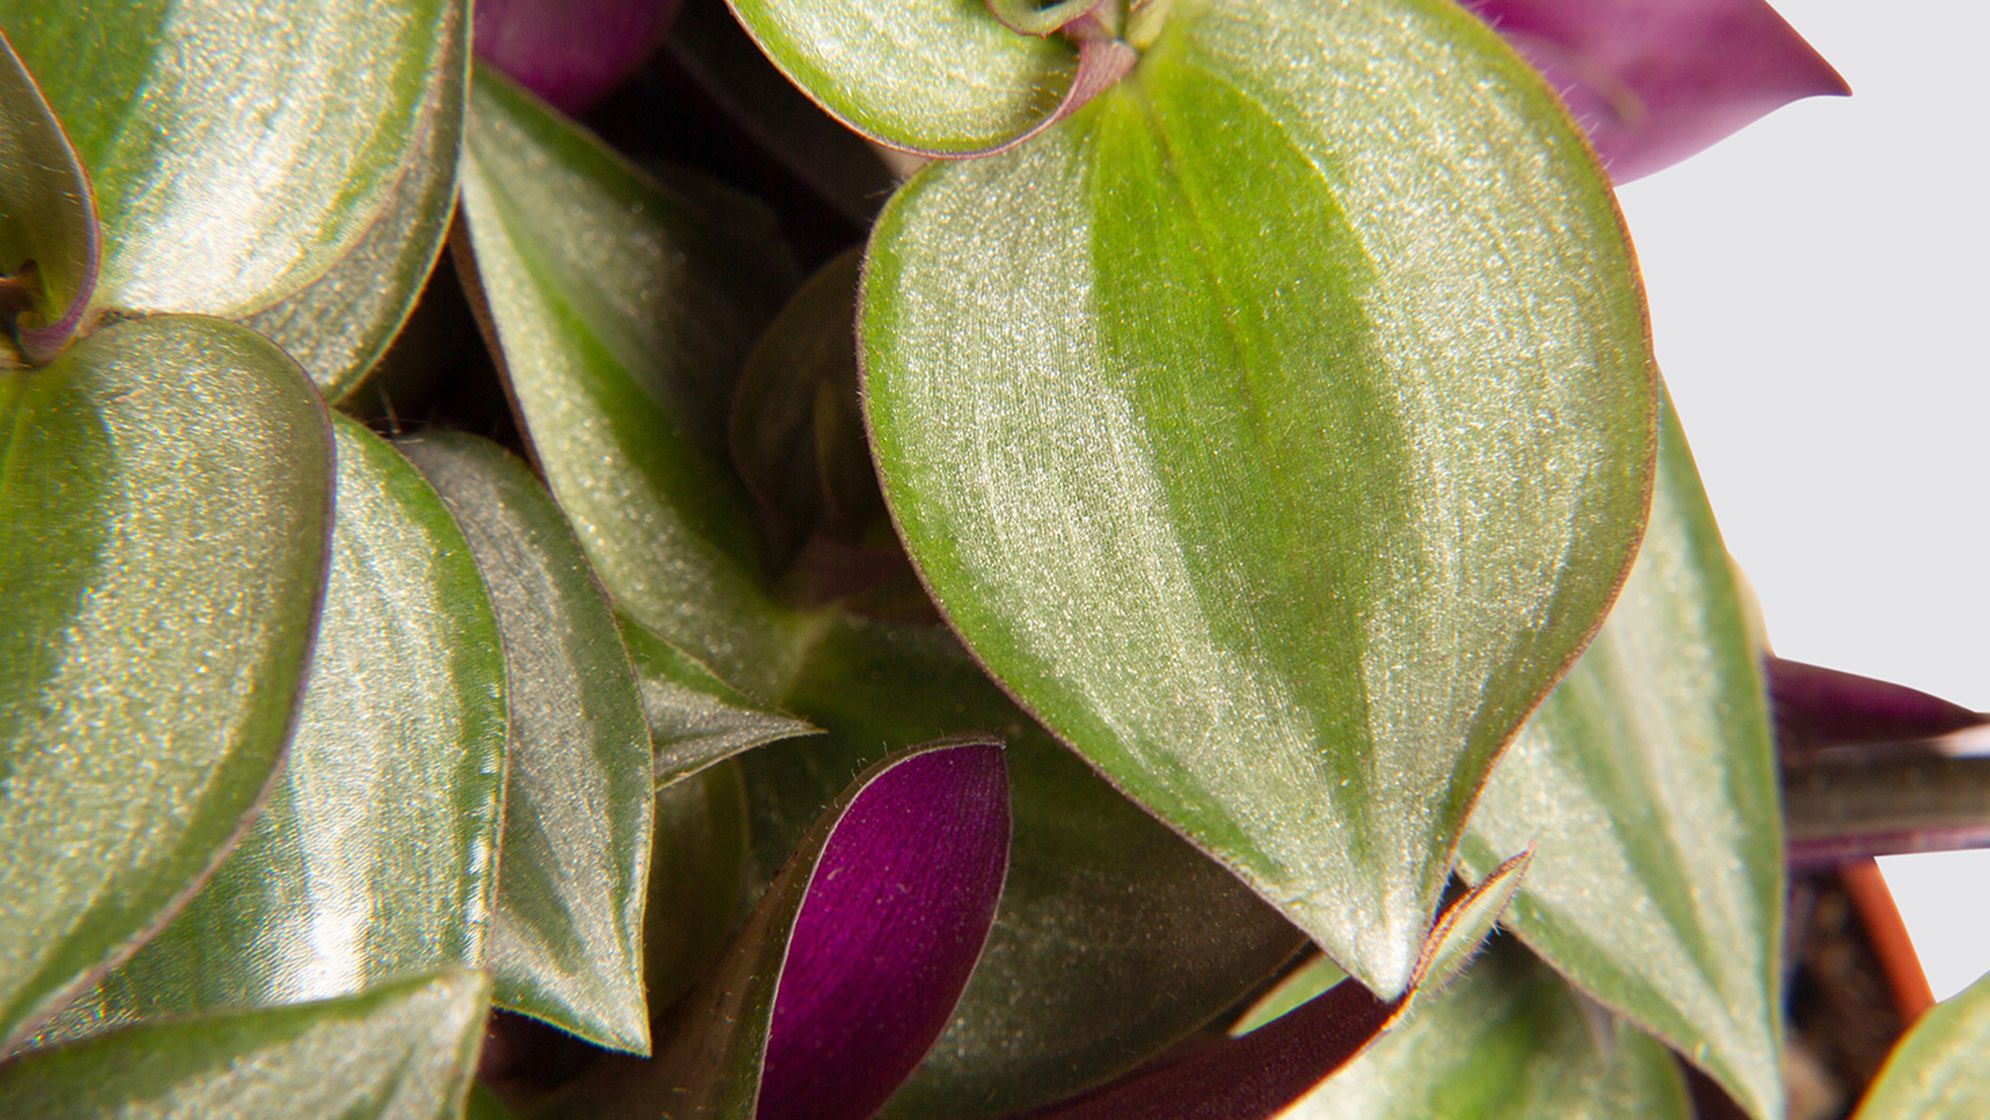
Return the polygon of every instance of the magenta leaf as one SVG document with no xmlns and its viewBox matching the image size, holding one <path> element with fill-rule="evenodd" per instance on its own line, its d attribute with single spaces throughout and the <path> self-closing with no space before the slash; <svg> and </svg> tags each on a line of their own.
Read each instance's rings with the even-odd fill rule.
<svg viewBox="0 0 1990 1120">
<path fill-rule="evenodd" d="M 563 111 L 573 115 L 595 104 L 634 73 L 651 55 L 678 10 L 681 0 L 477 0 L 473 28 L 475 54 Z"/>
<path fill-rule="evenodd" d="M 917 1064 L 948 1022 L 988 935 L 1006 874 L 1010 827 L 1007 771 L 1002 747 L 986 739 L 945 740 L 892 757 L 865 771 L 818 821 L 712 973 L 657 1028 L 659 1051 L 654 1060 L 613 1057 L 548 1104 L 545 1114 L 652 1120 L 662 1114 L 743 1120 L 861 1120 L 874 1114 Z"/>
<path fill-rule="evenodd" d="M 1849 94 L 1849 88 L 1835 70 L 1763 0 L 1461 0 L 1543 73 L 1587 132 L 1615 181 L 1621 184 L 1678 162 L 1787 103 L 1811 96 Z"/>
<path fill-rule="evenodd" d="M 1909 687 L 1795 661 L 1770 656 L 1765 667 L 1779 737 L 1784 752 L 1807 752 L 1839 747 L 1932 739 L 1990 723 L 1990 717 Z"/>
</svg>

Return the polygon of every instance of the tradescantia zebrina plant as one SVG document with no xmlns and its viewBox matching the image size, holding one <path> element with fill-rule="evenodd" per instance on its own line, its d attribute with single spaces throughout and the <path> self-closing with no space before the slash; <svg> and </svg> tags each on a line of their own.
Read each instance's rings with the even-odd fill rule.
<svg viewBox="0 0 1990 1120">
<path fill-rule="evenodd" d="M 1685 1069 L 1756 1120 L 1782 1117 L 1784 826 L 1760 636 L 1650 356 L 1640 279 L 1610 189 L 1792 99 L 1844 87 L 1760 0 L 988 0 L 584 0 L 0 1 L 0 289 L 7 318 L 0 421 L 0 1116 L 835 1117 L 1691 1116 Z M 1929 705 L 1771 662 L 1808 791 L 1846 721 L 1927 739 Z M 1987 1092 L 1957 1057 L 1982 1015 L 1967 995 L 1901 1049 L 1870 1106 L 1875 1117 Z M 1837 797 L 1790 827 L 1808 860 L 1879 831 Z M 1972 822 L 1894 814 L 1887 835 L 1961 837 Z"/>
</svg>

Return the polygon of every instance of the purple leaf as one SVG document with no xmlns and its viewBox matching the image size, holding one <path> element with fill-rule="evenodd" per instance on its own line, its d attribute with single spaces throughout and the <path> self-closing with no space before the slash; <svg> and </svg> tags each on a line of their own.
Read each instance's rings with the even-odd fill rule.
<svg viewBox="0 0 1990 1120">
<path fill-rule="evenodd" d="M 1849 88 L 1835 70 L 1763 0 L 1460 0 L 1501 34 L 1557 88 L 1577 121 L 1585 127 L 1615 182 L 1624 183 L 1678 162 L 1789 102 L 1811 96 L 1849 94 Z"/>
<path fill-rule="evenodd" d="M 1784 751 L 1816 751 L 1835 747 L 1932 739 L 1990 723 L 1990 717 L 1911 688 L 1845 672 L 1770 656 L 1765 667 L 1779 736 Z"/>
<path fill-rule="evenodd" d="M 762 1119 L 862 1120 L 876 1110 L 918 1062 L 946 1024 L 986 939 L 1004 880 L 1010 827 L 1005 763 L 1000 747 L 980 742 L 932 750 L 903 759 L 878 776 L 848 808 L 823 851 L 792 934 L 773 1015 L 757 1116 Z"/>
<path fill-rule="evenodd" d="M 660 1025 L 656 1059 L 606 1058 L 591 1073 L 547 1103 L 544 1114 L 651 1120 L 660 1115 L 754 1117 L 760 1120 L 863 1120 L 878 1110 L 934 1042 L 950 1018 L 988 935 L 1006 874 L 1010 827 L 1007 770 L 1002 747 L 990 740 L 948 740 L 894 756 L 869 769 L 825 812 L 762 899 L 718 966 Z"/>
<path fill-rule="evenodd" d="M 647 61 L 678 10 L 681 0 L 477 0 L 473 28 L 475 54 L 563 111 L 574 115 L 603 98 Z"/>
</svg>

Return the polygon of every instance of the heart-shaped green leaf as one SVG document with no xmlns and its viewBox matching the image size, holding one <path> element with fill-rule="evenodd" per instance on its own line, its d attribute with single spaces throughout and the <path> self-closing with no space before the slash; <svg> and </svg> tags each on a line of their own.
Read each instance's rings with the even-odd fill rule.
<svg viewBox="0 0 1990 1120">
<path fill-rule="evenodd" d="M 1990 976 L 1975 982 L 1970 988 L 1926 1011 L 1895 1049 L 1855 1115 L 1855 1120 L 1965 1120 L 1990 1114 L 1990 1073 L 1983 1056 L 1990 1047 Z"/>
<path fill-rule="evenodd" d="M 1413 1012 L 1284 1115 L 1295 1120 L 1420 1120 L 1431 1117 L 1582 1117 L 1591 1120 L 1689 1120 L 1693 1115 L 1682 1080 L 1667 1050 L 1629 1025 L 1608 1018 L 1517 946 L 1496 946 L 1446 989 L 1419 999 Z"/>
<path fill-rule="evenodd" d="M 447 3 L 440 14 L 445 52 L 427 77 L 413 138 L 390 193 L 359 239 L 321 277 L 277 303 L 250 316 L 246 322 L 274 340 L 303 365 L 329 400 L 348 395 L 371 370 L 407 319 L 440 253 L 455 206 L 458 158 L 465 120 L 469 62 L 468 31 L 461 4 Z"/>
<path fill-rule="evenodd" d="M 481 961 L 496 875 L 506 727 L 504 664 L 496 620 L 468 544 L 437 494 L 393 448 L 350 419 L 335 418 L 338 488 L 330 574 L 302 714 L 282 777 L 245 839 L 174 921 L 57 1020 L 51 1034 L 67 1038 L 125 1021 L 200 1011 L 307 1001 L 351 993 L 386 978 L 441 965 Z"/>
<path fill-rule="evenodd" d="M 872 432 L 887 496 L 912 556 L 953 625 L 1008 690 L 1119 787 L 1235 870 L 1376 993 L 1400 992 L 1425 936 L 1469 805 L 1500 748 L 1593 633 L 1635 551 L 1649 487 L 1656 401 L 1638 276 L 1606 181 L 1549 90 L 1483 26 L 1444 0 L 1181 0 L 1129 78 L 1056 129 L 1001 157 L 929 167 L 893 199 L 871 240 L 861 330 Z"/>
<path fill-rule="evenodd" d="M 40 371 L 0 371 L 0 636 L 0 918 L 0 1050 L 158 924 L 189 894 L 238 836 L 275 772 L 296 715 L 331 535 L 332 445 L 323 408 L 295 363 L 250 331 L 213 320 L 159 317 L 104 328 Z"/>
<path fill-rule="evenodd" d="M 745 754 L 760 882 L 770 879 L 809 823 L 849 777 L 882 757 L 887 745 L 969 731 L 996 734 L 1006 741 L 1015 817 L 1008 878 L 993 931 L 949 1028 L 887 1109 L 887 1116 L 969 1118 L 1008 1115 L 1076 1092 L 1155 1056 L 1243 997 L 1298 948 L 1302 936 L 1231 876 L 1111 789 L 1003 696 L 944 629 L 840 618 L 822 632 L 784 698 L 785 706 L 823 726 L 830 734 Z"/>
<path fill-rule="evenodd" d="M 1760 671 L 1728 560 L 1677 419 L 1666 409 L 1650 523 L 1636 566 L 1603 629 L 1571 673 L 1522 732 L 1489 781 L 1461 849 L 1464 869 L 1481 874 L 1516 845 L 1536 843 L 1538 856 L 1508 920 L 1518 935 L 1591 996 L 1622 1012 L 1705 1068 L 1759 1119 L 1783 1113 L 1779 1052 L 1783 855 L 1769 717 Z"/>
<path fill-rule="evenodd" d="M 463 175 L 463 201 L 474 257 L 471 267 L 524 430 L 549 484 L 618 605 L 641 624 L 690 653 L 739 687 L 764 695 L 781 670 L 781 614 L 760 586 L 761 548 L 745 496 L 724 458 L 726 409 L 744 354 L 793 281 L 795 269 L 764 228 L 739 226 L 736 213 L 716 213 L 706 202 L 722 193 L 709 185 L 693 193 L 667 190 L 522 91 L 481 68 L 476 73 Z"/>
<path fill-rule="evenodd" d="M 262 1120 L 269 1117 L 338 1117 L 344 1120 L 439 1120 L 461 1115 L 487 1010 L 488 980 L 479 973 L 453 970 L 390 982 L 355 996 L 278 1009 L 217 1013 L 177 1022 L 140 1025 L 76 1044 L 33 1054 L 0 1069 L 0 1097 L 9 1115 L 47 1120 Z"/>
<path fill-rule="evenodd" d="M 106 234 L 98 303 L 122 309 L 245 314 L 291 294 L 323 273 L 357 241 L 384 206 L 414 153 L 425 91 L 448 57 L 451 30 L 462 22 L 462 0 L 271 0 L 253 5 L 210 0 L 0 0 L 0 24 L 38 80 L 92 178 Z"/>
<path fill-rule="evenodd" d="M 895 148 L 931 154 L 962 154 L 998 147 L 1051 115 L 1077 72 L 1077 50 L 1064 40 L 1023 35 L 1004 27 L 980 0 L 851 0 L 821 4 L 808 0 L 728 0 L 738 18 L 774 63 L 813 100 L 853 129 Z"/>
<path fill-rule="evenodd" d="M 727 684 L 694 658 L 633 622 L 622 620 L 623 637 L 635 669 L 653 747 L 655 781 L 659 791 L 733 755 L 780 740 L 819 733 L 813 725 L 761 703 Z"/>
<path fill-rule="evenodd" d="M 91 185 L 61 125 L 4 35 L 0 32 L 0 278 L 0 299 L 10 305 L 0 310 L 13 319 L 22 350 L 31 361 L 48 361 L 65 346 L 86 313 L 99 266 L 100 234 Z"/>
<path fill-rule="evenodd" d="M 487 583 L 504 643 L 511 727 L 499 887 L 486 958 L 494 976 L 494 999 L 500 1006 L 538 1017 L 600 1045 L 647 1054 L 650 1039 L 641 965 L 644 900 L 650 856 L 652 783 L 649 735 L 633 673 L 612 612 L 575 538 L 550 495 L 522 462 L 489 441 L 446 432 L 405 441 L 398 447 L 439 491 L 461 526 Z"/>
</svg>

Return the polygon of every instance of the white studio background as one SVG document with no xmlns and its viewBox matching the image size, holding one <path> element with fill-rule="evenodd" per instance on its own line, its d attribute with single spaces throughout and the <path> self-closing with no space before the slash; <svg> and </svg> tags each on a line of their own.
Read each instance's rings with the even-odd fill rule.
<svg viewBox="0 0 1990 1120">
<path fill-rule="evenodd" d="M 1990 432 L 1990 219 L 1983 44 L 1990 41 L 1990 6 L 1953 0 L 1775 0 L 1775 6 L 1848 79 L 1854 97 L 1812 99 L 1786 107 L 1693 159 L 1624 188 L 1620 197 L 1647 276 L 1657 352 L 1730 549 L 1755 585 L 1779 654 L 1915 686 L 1979 710 L 1990 709 Z M 1946 998 L 1990 969 L 1990 851 L 1881 860 L 1937 998 Z"/>
</svg>

